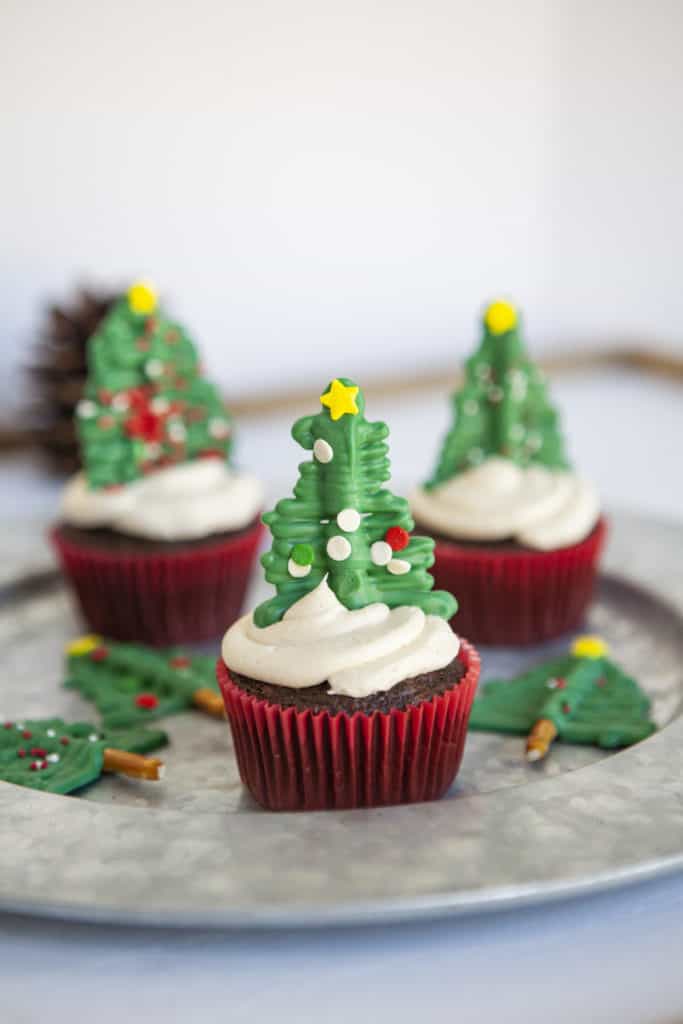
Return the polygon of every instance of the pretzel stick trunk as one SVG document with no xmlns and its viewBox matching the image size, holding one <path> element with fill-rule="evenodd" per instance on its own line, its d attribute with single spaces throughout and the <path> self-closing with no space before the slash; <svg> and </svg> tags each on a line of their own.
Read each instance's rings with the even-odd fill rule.
<svg viewBox="0 0 683 1024">
<path fill-rule="evenodd" d="M 195 706 L 206 713 L 215 717 L 221 718 L 225 718 L 225 707 L 221 695 L 207 687 L 202 687 L 194 692 L 192 700 Z"/>
<path fill-rule="evenodd" d="M 111 748 L 105 748 L 103 755 L 103 771 L 120 774 L 133 778 L 155 781 L 160 781 L 163 777 L 165 768 L 164 764 L 160 759 L 136 754 Z"/>
</svg>

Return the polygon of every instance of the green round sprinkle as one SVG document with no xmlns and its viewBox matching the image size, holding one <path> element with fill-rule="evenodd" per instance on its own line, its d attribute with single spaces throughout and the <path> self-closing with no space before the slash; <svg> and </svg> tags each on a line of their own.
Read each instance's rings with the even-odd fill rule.
<svg viewBox="0 0 683 1024">
<path fill-rule="evenodd" d="M 312 545 L 308 544 L 300 543 L 294 546 L 291 552 L 291 557 L 294 563 L 301 566 L 307 566 L 312 564 L 314 559 L 314 551 Z"/>
</svg>

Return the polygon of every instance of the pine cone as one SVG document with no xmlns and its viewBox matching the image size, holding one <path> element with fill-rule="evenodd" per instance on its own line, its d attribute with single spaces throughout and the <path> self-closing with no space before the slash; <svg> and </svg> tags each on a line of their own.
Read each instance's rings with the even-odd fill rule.
<svg viewBox="0 0 683 1024">
<path fill-rule="evenodd" d="M 27 368 L 33 384 L 34 402 L 31 415 L 32 428 L 37 443 L 56 471 L 72 472 L 80 468 L 80 456 L 74 423 L 74 409 L 83 392 L 87 370 L 87 343 L 118 296 L 82 289 L 72 305 L 62 307 L 55 305 L 49 309 L 49 319 L 35 348 L 34 363 Z"/>
</svg>

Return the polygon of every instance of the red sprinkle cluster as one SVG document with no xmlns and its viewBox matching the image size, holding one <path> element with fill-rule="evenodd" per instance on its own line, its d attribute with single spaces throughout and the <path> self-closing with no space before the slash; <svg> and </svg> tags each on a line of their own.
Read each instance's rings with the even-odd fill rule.
<svg viewBox="0 0 683 1024">
<path fill-rule="evenodd" d="M 388 529 L 385 534 L 385 540 L 394 552 L 400 551 L 406 548 L 410 541 L 410 535 L 408 531 L 399 526 L 393 526 Z"/>
</svg>

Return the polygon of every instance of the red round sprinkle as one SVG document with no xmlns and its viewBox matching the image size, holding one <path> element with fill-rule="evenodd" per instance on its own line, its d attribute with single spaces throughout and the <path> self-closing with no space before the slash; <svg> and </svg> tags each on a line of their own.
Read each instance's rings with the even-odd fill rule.
<svg viewBox="0 0 683 1024">
<path fill-rule="evenodd" d="M 385 540 L 389 545 L 393 551 L 400 551 L 404 549 L 408 546 L 410 539 L 410 535 L 408 531 L 399 526 L 395 526 L 388 529 L 385 534 Z"/>
<path fill-rule="evenodd" d="M 153 709 L 157 707 L 159 703 L 158 698 L 152 693 L 140 693 L 135 699 L 136 706 L 142 709 Z"/>
<path fill-rule="evenodd" d="M 47 769 L 48 767 L 48 762 L 47 760 L 43 760 L 40 765 L 40 768 L 43 769 Z"/>
<path fill-rule="evenodd" d="M 601 687 L 601 688 L 607 685 L 607 680 L 604 676 L 599 678 L 596 682 L 596 686 Z"/>
<path fill-rule="evenodd" d="M 108 651 L 106 647 L 99 647 L 91 651 L 89 656 L 91 660 L 96 662 L 100 662 L 104 660 L 108 657 Z"/>
<path fill-rule="evenodd" d="M 68 746 L 70 744 L 70 740 L 68 737 L 64 736 L 60 739 L 60 743 L 64 746 Z"/>
<path fill-rule="evenodd" d="M 176 656 L 171 659 L 169 663 L 171 667 L 180 669 L 190 667 L 190 659 L 184 656 Z"/>
<path fill-rule="evenodd" d="M 34 771 L 38 770 L 39 766 L 38 762 L 32 762 L 30 765 L 30 771 Z"/>
<path fill-rule="evenodd" d="M 150 347 L 150 342 L 145 338 L 137 338 L 135 344 L 137 349 L 143 351 L 147 351 Z"/>
<path fill-rule="evenodd" d="M 566 681 L 562 678 L 558 678 L 556 681 L 556 689 L 560 689 L 561 690 L 566 688 Z"/>
<path fill-rule="evenodd" d="M 562 712 L 565 714 L 569 714 L 571 710 L 569 703 L 565 702 L 562 706 Z"/>
<path fill-rule="evenodd" d="M 17 756 L 21 758 L 27 757 L 26 756 L 26 750 L 23 748 L 19 748 L 17 752 Z"/>
<path fill-rule="evenodd" d="M 25 739 L 31 739 L 32 737 L 32 733 L 28 730 L 24 730 L 21 735 Z"/>
<path fill-rule="evenodd" d="M 30 754 L 35 757 L 39 757 L 43 758 L 47 756 L 47 751 L 43 748 L 39 747 L 35 747 L 30 749 Z"/>
<path fill-rule="evenodd" d="M 107 389 L 100 389 L 98 392 L 98 397 L 101 404 L 106 405 L 110 403 L 112 399 L 113 395 L 111 391 Z"/>
<path fill-rule="evenodd" d="M 11 722 L 6 722 L 2 725 L 5 729 L 9 729 L 13 728 L 13 723 Z"/>
<path fill-rule="evenodd" d="M 97 424 L 99 428 L 104 429 L 110 429 L 114 426 L 116 421 L 112 416 L 108 415 L 103 415 L 98 419 Z"/>
</svg>

